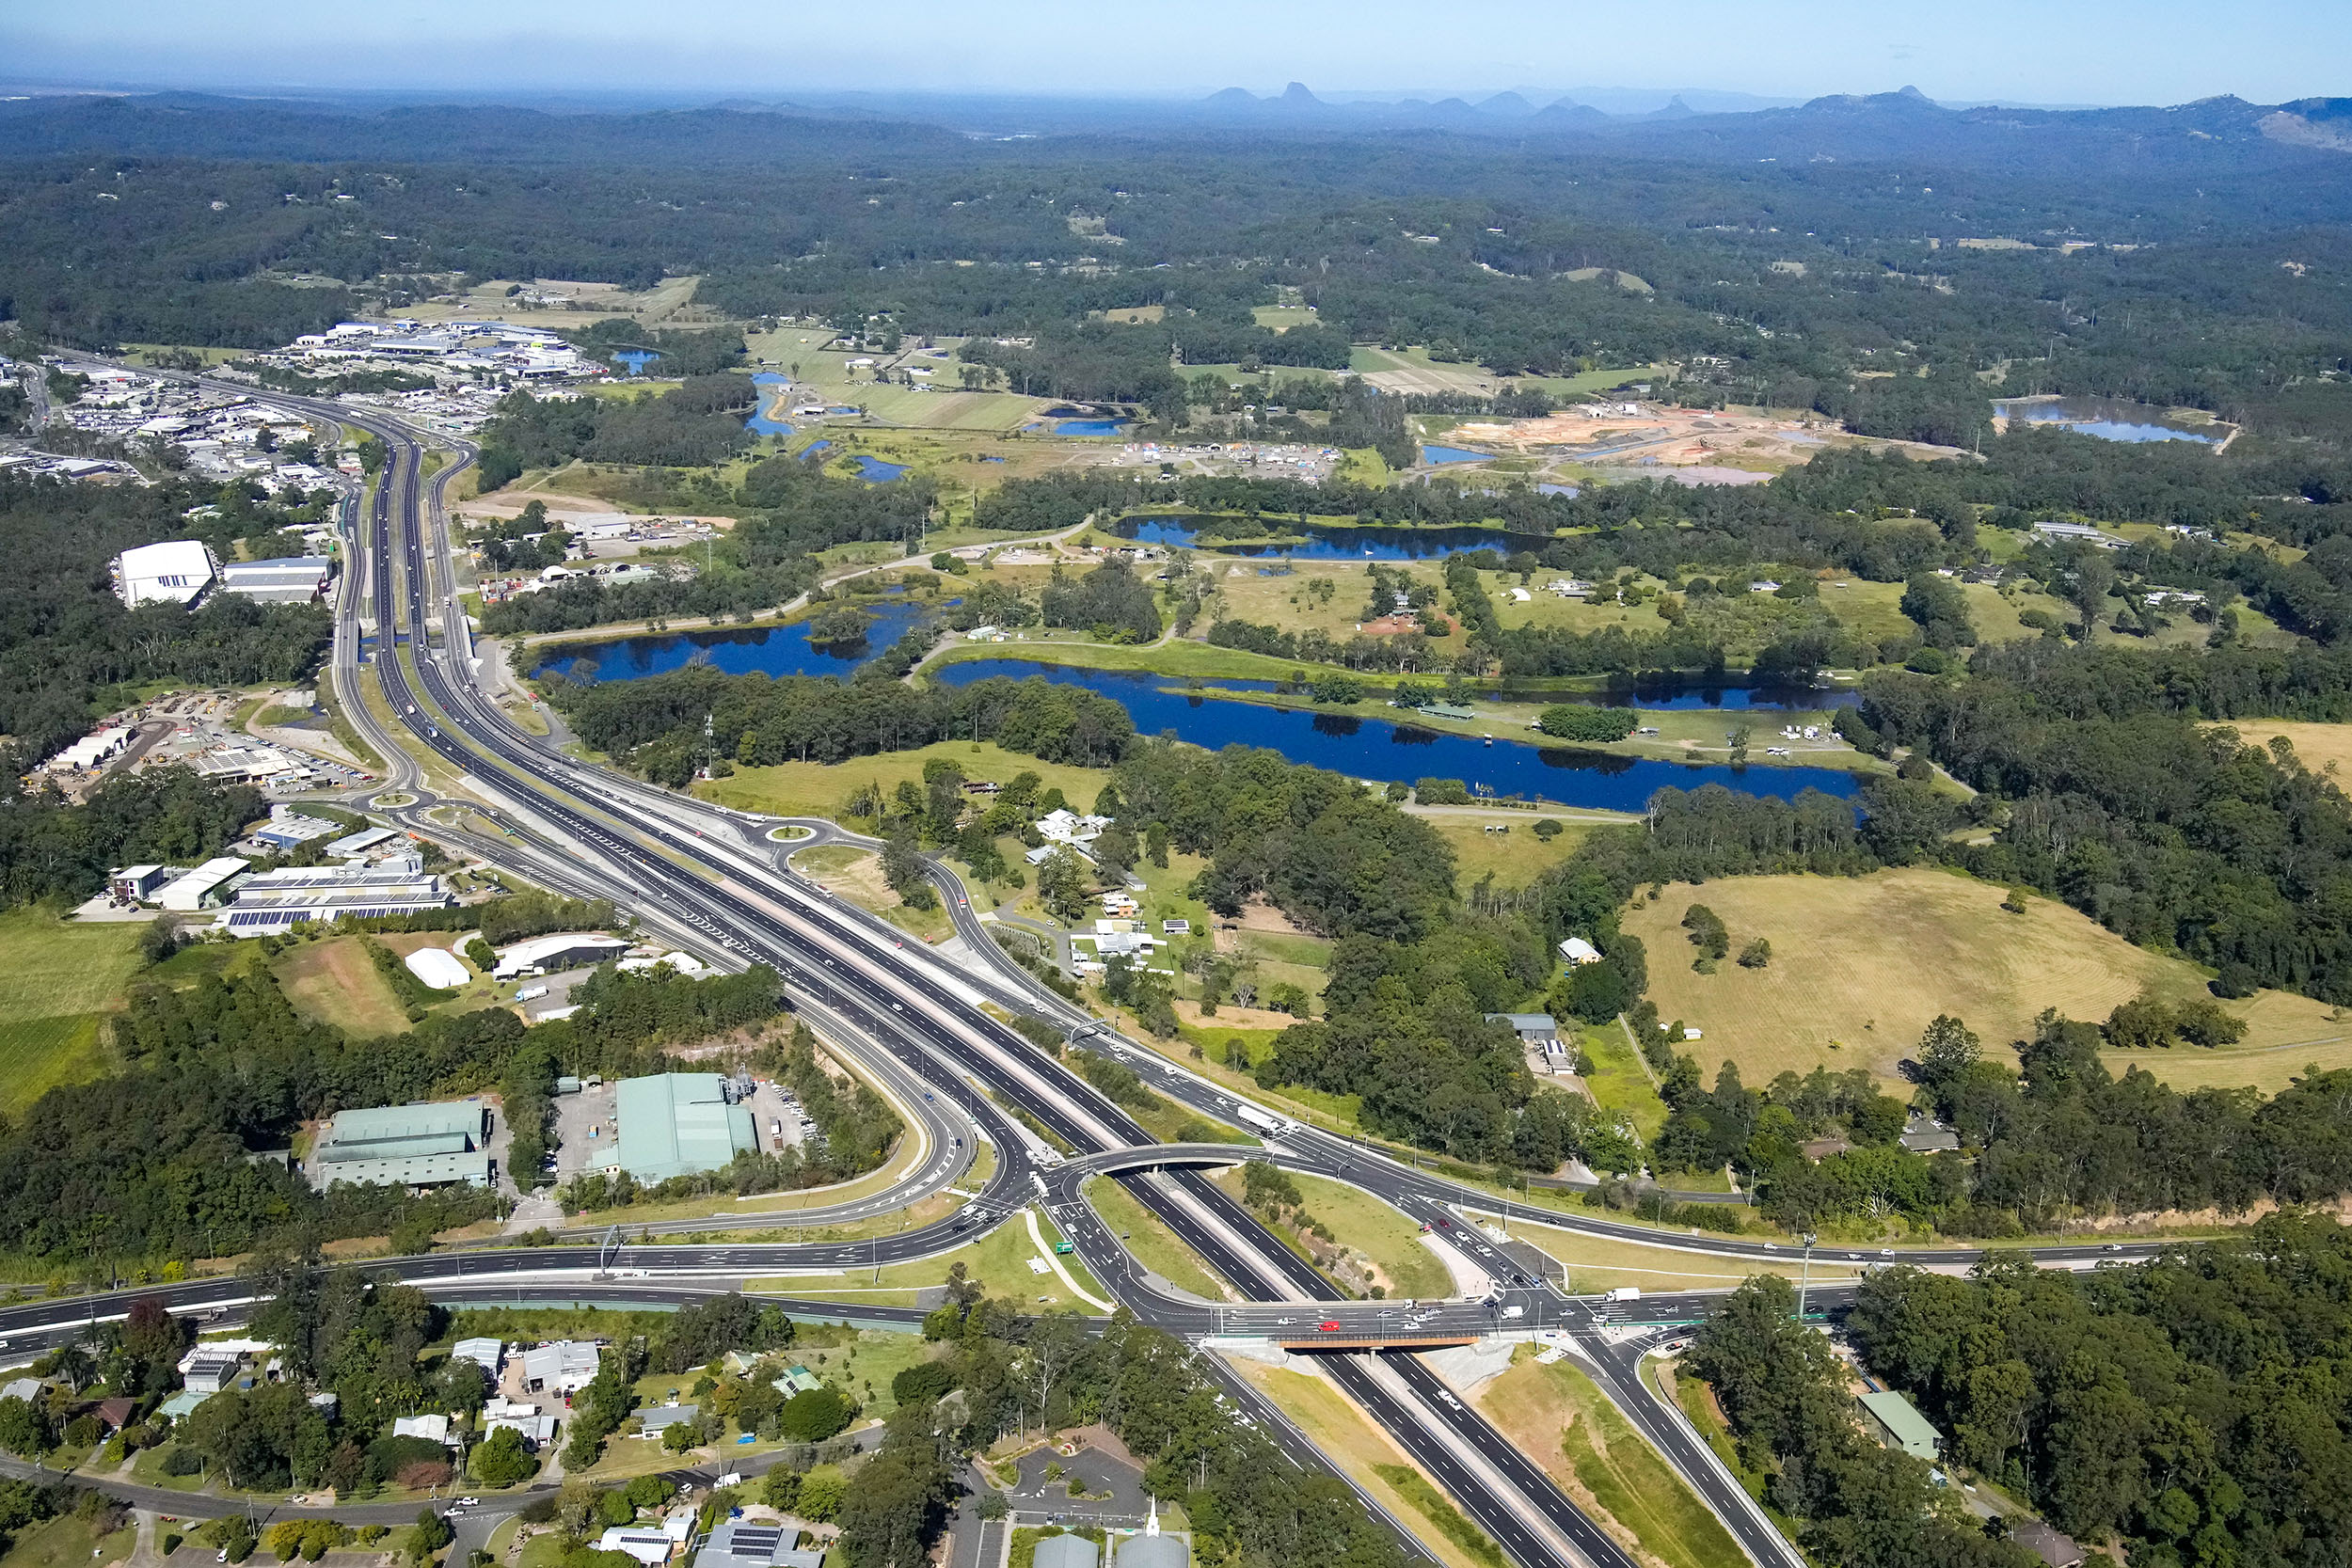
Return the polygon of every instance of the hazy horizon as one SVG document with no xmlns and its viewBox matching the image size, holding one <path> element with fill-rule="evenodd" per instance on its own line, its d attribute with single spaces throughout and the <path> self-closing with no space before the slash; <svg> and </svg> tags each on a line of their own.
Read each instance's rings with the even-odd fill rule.
<svg viewBox="0 0 2352 1568">
<path fill-rule="evenodd" d="M 880 0 L 850 11 L 785 11 L 742 0 L 677 0 L 655 12 L 616 0 L 402 0 L 355 36 L 351 17 L 281 0 L 216 0 L 202 7 L 147 0 L 24 0 L 0 26 L 0 55 L 26 86 L 288 92 L 389 90 L 487 98 L 548 94 L 595 99 L 918 93 L 1184 99 L 1235 86 L 1264 95 L 1295 79 L 1329 97 L 1486 96 L 1530 78 L 1659 85 L 1581 89 L 1640 97 L 1714 92 L 1785 102 L 1914 86 L 1936 101 L 2057 105 L 2169 104 L 2225 95 L 2266 103 L 2343 93 L 2344 62 L 2352 58 L 2352 8 L 2248 0 L 2224 19 L 2186 0 L 2081 0 L 2057 12 L 2023 0 L 1986 0 L 1963 15 L 1912 16 L 1857 0 L 1820 0 L 1769 11 L 1744 1 L 1691 0 L 1662 27 L 1647 16 L 1573 14 L 1530 0 L 1502 0 L 1468 18 L 1380 0 L 1299 0 L 1275 10 L 1228 0 L 1154 1 L 1080 23 L 943 0 Z"/>
</svg>

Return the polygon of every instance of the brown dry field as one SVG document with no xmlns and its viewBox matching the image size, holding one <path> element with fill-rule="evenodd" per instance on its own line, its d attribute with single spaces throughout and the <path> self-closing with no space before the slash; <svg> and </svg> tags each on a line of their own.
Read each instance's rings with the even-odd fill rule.
<svg viewBox="0 0 2352 1568">
<path fill-rule="evenodd" d="M 285 993 L 297 1011 L 362 1037 L 400 1033 L 408 1027 L 405 1011 L 388 981 L 376 970 L 361 942 L 330 940 L 301 944 L 278 961 L 276 971 Z"/>
<path fill-rule="evenodd" d="M 1652 996 L 1666 1022 L 1678 1018 L 1705 1034 L 1687 1047 L 1711 1079 L 1719 1062 L 1736 1060 L 1747 1084 L 1758 1085 L 1783 1070 L 1866 1066 L 1894 1086 L 1897 1062 L 1912 1053 L 1926 1023 L 1942 1012 L 1962 1018 L 1994 1054 L 2005 1058 L 2044 1006 L 2094 1022 L 2144 989 L 2176 999 L 2202 992 L 2205 973 L 2185 961 L 2137 948 L 2061 903 L 2032 895 L 2023 915 L 2002 911 L 2003 887 L 1936 870 L 1905 868 L 1852 879 L 1792 876 L 1725 879 L 1700 886 L 1675 884 L 1624 921 L 1647 945 Z M 2214 1052 L 2184 1045 L 2155 1052 L 2106 1053 L 2112 1070 L 2133 1063 L 2181 1085 L 2248 1084 L 2273 1090 L 2306 1066 L 2352 1063 L 2352 1021 L 2333 1022 L 2327 1005 L 2288 993 L 2268 991 L 2227 1006 L 2249 1023 L 2241 1046 Z M 1696 974 L 1680 917 L 1692 903 L 1705 903 L 1725 921 L 1733 953 L 1759 935 L 1772 944 L 1769 967 L 1747 971 L 1726 958 L 1713 975 Z"/>
<path fill-rule="evenodd" d="M 2240 720 L 2217 727 L 2234 729 L 2245 743 L 2266 746 L 2276 736 L 2289 741 L 2304 767 L 2322 774 L 2335 768 L 2339 784 L 2352 790 L 2352 724 L 2289 721 L 2271 720 Z"/>
</svg>

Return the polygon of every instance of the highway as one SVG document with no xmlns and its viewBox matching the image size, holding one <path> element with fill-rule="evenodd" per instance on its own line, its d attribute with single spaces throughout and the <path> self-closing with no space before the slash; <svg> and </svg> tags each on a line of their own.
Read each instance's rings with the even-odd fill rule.
<svg viewBox="0 0 2352 1568">
<path fill-rule="evenodd" d="M 772 965 L 802 1009 L 910 1111 L 914 1134 L 930 1141 L 914 1182 L 861 1211 L 869 1214 L 954 1183 L 984 1137 L 998 1164 L 979 1196 L 948 1218 L 869 1241 L 482 1248 L 389 1260 L 387 1266 L 444 1301 L 679 1298 L 754 1277 L 801 1273 L 850 1285 L 855 1270 L 928 1258 L 969 1243 L 1030 1202 L 1041 1200 L 1098 1281 L 1145 1321 L 1193 1339 L 1268 1338 L 1322 1351 L 1332 1377 L 1525 1568 L 1631 1562 L 1546 1474 L 1454 1394 L 1408 1347 L 1475 1338 L 1502 1329 L 1560 1333 L 1604 1388 L 1702 1494 L 1759 1564 L 1794 1559 L 1727 1474 L 1639 1381 L 1639 1348 L 1704 1313 L 1704 1297 L 1650 1297 L 1634 1311 L 1562 1295 L 1461 1217 L 1462 1207 L 1496 1210 L 1498 1199 L 1327 1132 L 1294 1128 L 1273 1137 L 1266 1157 L 1358 1185 L 1418 1220 L 1493 1284 L 1483 1299 L 1430 1304 L 1349 1302 L 1201 1174 L 1203 1164 L 1249 1157 L 1247 1148 L 1155 1149 L 1150 1133 L 1061 1063 L 979 1008 L 983 1001 L 1025 1009 L 1130 1062 L 1160 1091 L 1215 1118 L 1236 1120 L 1235 1094 L 1116 1034 L 1044 989 L 999 949 L 945 867 L 934 867 L 958 929 L 982 964 L 960 971 L 872 917 L 843 908 L 783 867 L 772 819 L 727 811 L 583 765 L 517 727 L 478 687 L 467 619 L 457 606 L 441 495 L 472 452 L 426 477 L 418 436 L 388 416 L 237 388 L 373 433 L 386 444 L 381 479 L 351 522 L 354 546 L 336 626 L 333 681 L 344 712 L 389 769 L 379 811 L 568 894 L 612 897 L 648 928 L 724 966 Z M 1248 1302 L 1201 1303 L 1147 1276 L 1079 1194 L 1087 1178 L 1121 1180 Z M 148 1294 L 183 1312 L 239 1312 L 248 1287 L 232 1278 L 0 1309 L 0 1350 L 51 1342 Z M 1677 1237 L 1618 1221 L 1546 1213 L 1547 1224 L 1715 1256 L 1788 1260 L 1788 1251 L 1732 1237 Z M 1318 1463 L 1301 1439 L 1213 1356 L 1205 1361 L 1301 1463 Z M 495 838 L 430 815 L 460 782 L 501 832 Z M 1941 1248 L 1905 1260 L 1964 1263 L 1975 1251 Z M 2113 1257 L 2095 1247 L 2051 1250 L 2059 1260 Z M 371 709 L 363 673 L 372 667 L 386 712 Z M 1077 1152 L 1063 1159 L 1022 1117 Z M 751 1215 L 691 1227 L 748 1229 Z M 424 765 L 405 749 L 395 725 L 433 759 Z"/>
</svg>

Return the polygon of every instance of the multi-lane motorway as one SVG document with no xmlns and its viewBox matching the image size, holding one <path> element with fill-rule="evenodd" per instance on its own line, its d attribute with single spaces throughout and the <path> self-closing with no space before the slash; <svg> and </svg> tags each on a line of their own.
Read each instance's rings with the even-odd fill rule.
<svg viewBox="0 0 2352 1568">
<path fill-rule="evenodd" d="M 935 1255 L 969 1242 L 1031 1201 L 1042 1202 L 1109 1293 L 1146 1321 L 1197 1339 L 1248 1338 L 1323 1348 L 1326 1370 L 1521 1564 L 1626 1564 L 1626 1552 L 1406 1347 L 1518 1330 L 1554 1333 L 1724 1521 L 1757 1563 L 1791 1563 L 1794 1555 L 1716 1461 L 1640 1379 L 1639 1358 L 1705 1305 L 1679 1295 L 1618 1306 L 1562 1295 L 1464 1218 L 1465 1205 L 1491 1211 L 1498 1200 L 1343 1137 L 1296 1127 L 1273 1139 L 1264 1157 L 1358 1185 L 1422 1222 L 1491 1287 L 1471 1299 L 1432 1304 L 1333 1302 L 1334 1289 L 1202 1175 L 1234 1148 L 1162 1148 L 1117 1106 L 978 1005 L 1023 1007 L 1124 1058 L 1163 1093 L 1213 1117 L 1236 1118 L 1235 1093 L 1115 1034 L 1043 988 L 1000 951 L 946 868 L 933 869 L 977 965 L 961 970 L 791 875 L 770 833 L 778 826 L 583 765 L 515 725 L 478 684 L 468 622 L 457 604 L 441 495 L 472 452 L 426 476 L 423 438 L 390 418 L 306 400 L 271 398 L 370 432 L 385 443 L 386 463 L 354 531 L 332 659 L 342 709 L 389 766 L 385 810 L 407 824 L 573 895 L 611 897 L 647 927 L 723 965 L 770 964 L 785 977 L 793 1001 L 907 1110 L 920 1148 L 906 1182 L 888 1196 L 767 1222 L 832 1223 L 903 1205 L 961 1180 L 980 1139 L 995 1147 L 996 1168 L 977 1196 L 951 1217 L 871 1240 L 482 1249 L 392 1260 L 391 1266 L 446 1301 L 681 1299 L 749 1277 L 801 1273 L 854 1284 L 854 1271 Z M 1080 1196 L 1086 1179 L 1121 1180 L 1248 1300 L 1212 1305 L 1146 1275 Z M 125 1308 L 129 1294 L 0 1309 L 0 1350 L 45 1342 Z M 1729 1237 L 1677 1237 L 1601 1218 L 1545 1215 L 1565 1227 L 1739 1259 L 1790 1260 L 1788 1250 Z M 177 1310 L 240 1312 L 247 1290 L 231 1279 L 160 1291 Z M 1234 1398 L 1304 1462 L 1312 1453 L 1245 1381 L 1227 1375 Z M 495 838 L 427 814 L 457 790 L 501 831 Z M 1077 1153 L 1063 1160 L 1009 1111 L 1015 1109 Z M 2113 1256 L 2091 1247 L 2051 1249 L 2053 1260 L 2081 1263 Z M 1910 1261 L 1963 1263 L 1975 1253 L 1905 1253 Z"/>
</svg>

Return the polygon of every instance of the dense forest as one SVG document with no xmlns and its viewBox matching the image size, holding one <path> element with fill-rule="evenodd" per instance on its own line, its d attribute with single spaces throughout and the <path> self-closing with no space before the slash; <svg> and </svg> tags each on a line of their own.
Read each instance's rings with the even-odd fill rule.
<svg viewBox="0 0 2352 1568">
<path fill-rule="evenodd" d="M 2186 1564 L 2228 1561 L 2257 1568 L 2334 1561 L 2347 1538 L 2344 1425 L 2348 1414 L 2337 1363 L 2352 1304 L 2344 1283 L 2352 1237 L 2329 1217 L 2277 1214 L 2259 1222 L 2246 1238 L 2179 1249 L 2156 1259 L 2084 1275 L 2037 1270 L 2026 1259 L 1994 1256 L 1964 1280 L 1895 1269 L 1864 1282 L 1848 1326 L 1869 1369 L 1907 1394 L 1949 1436 L 1954 1458 L 2026 1497 L 2057 1526 L 2088 1542 L 2116 1536 L 2135 1563 Z M 1710 1378 L 1746 1358 L 1728 1338 L 1710 1356 Z"/>
</svg>

